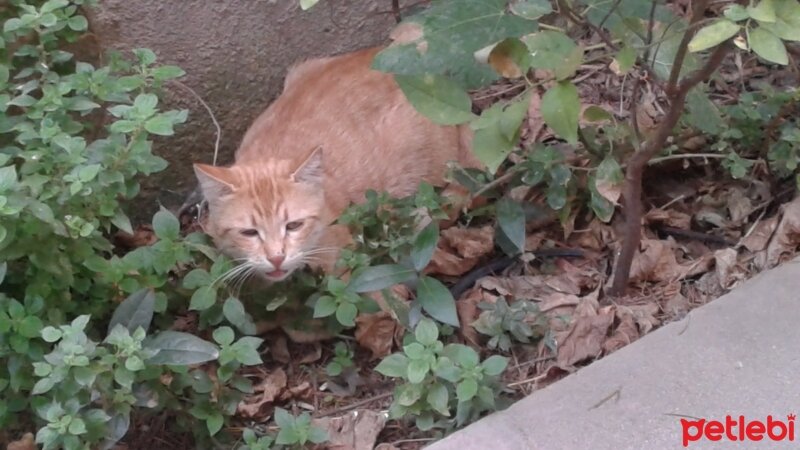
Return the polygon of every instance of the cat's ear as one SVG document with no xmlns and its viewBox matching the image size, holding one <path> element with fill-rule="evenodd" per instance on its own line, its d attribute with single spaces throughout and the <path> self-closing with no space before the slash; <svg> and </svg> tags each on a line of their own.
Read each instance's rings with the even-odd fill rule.
<svg viewBox="0 0 800 450">
<path fill-rule="evenodd" d="M 315 149 L 311 154 L 295 171 L 292 175 L 292 180 L 296 182 L 320 185 L 323 179 L 323 153 L 321 145 Z"/>
<path fill-rule="evenodd" d="M 209 201 L 213 201 L 223 196 L 231 193 L 235 190 L 233 173 L 228 168 L 213 166 L 202 164 L 194 164 L 193 167 L 205 199 Z"/>
</svg>

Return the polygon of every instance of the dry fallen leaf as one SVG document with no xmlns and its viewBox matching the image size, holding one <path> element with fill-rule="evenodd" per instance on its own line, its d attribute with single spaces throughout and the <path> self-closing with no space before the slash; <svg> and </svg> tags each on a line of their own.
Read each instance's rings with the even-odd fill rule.
<svg viewBox="0 0 800 450">
<path fill-rule="evenodd" d="M 313 425 L 326 431 L 328 438 L 326 448 L 332 450 L 358 450 L 374 448 L 377 437 L 384 427 L 387 415 L 379 411 L 363 410 L 357 410 L 340 417 L 315 419 L 312 421 Z"/>
<path fill-rule="evenodd" d="M 674 279 L 678 273 L 678 264 L 671 246 L 665 241 L 644 238 L 641 242 L 640 247 L 641 251 L 635 255 L 631 266 L 631 274 L 630 279 L 633 281 L 662 281 Z"/>
<path fill-rule="evenodd" d="M 572 366 L 581 361 L 599 356 L 603 349 L 603 343 L 606 339 L 608 331 L 614 320 L 614 311 L 609 307 L 599 309 L 596 299 L 585 297 L 577 307 L 568 330 L 558 333 L 556 337 L 558 343 L 557 362 L 560 367 L 564 368 Z"/>
<path fill-rule="evenodd" d="M 472 325 L 478 318 L 481 312 L 477 305 L 484 300 L 482 289 L 476 287 L 467 291 L 460 297 L 456 303 L 458 317 L 461 325 L 461 333 L 467 343 L 475 347 L 480 347 L 480 341 L 478 333 Z"/>
<path fill-rule="evenodd" d="M 766 249 L 766 267 L 773 267 L 779 263 L 785 254 L 793 253 L 797 248 L 800 243 L 800 197 L 796 197 L 792 202 L 782 205 L 782 216 L 779 224 L 775 232 Z"/>
<path fill-rule="evenodd" d="M 631 343 L 640 337 L 632 314 L 626 313 L 622 313 L 619 309 L 617 313 L 620 323 L 609 338 L 602 345 L 604 353 L 607 354 L 611 353 Z"/>
<path fill-rule="evenodd" d="M 715 267 L 717 278 L 721 288 L 728 290 L 732 288 L 741 281 L 743 280 L 746 274 L 742 269 L 737 266 L 737 258 L 738 254 L 736 250 L 732 248 L 719 250 L 714 253 Z"/>
<path fill-rule="evenodd" d="M 646 224 L 653 226 L 654 225 L 661 225 L 685 230 L 689 230 L 691 227 L 691 215 L 672 209 L 652 209 L 646 213 L 644 219 Z"/>
<path fill-rule="evenodd" d="M 490 225 L 479 228 L 468 228 L 452 227 L 442 231 L 439 243 L 435 251 L 431 262 L 424 272 L 430 274 L 439 274 L 451 276 L 459 276 L 474 268 L 481 258 L 492 252 L 494 248 L 494 230 Z"/>
<path fill-rule="evenodd" d="M 360 314 L 356 319 L 356 323 L 355 338 L 359 345 L 370 350 L 373 358 L 377 358 L 385 356 L 391 353 L 396 330 L 399 325 L 389 312 L 381 311 L 373 314 Z"/>
<path fill-rule="evenodd" d="M 743 246 L 753 253 L 759 252 L 765 249 L 771 238 L 777 228 L 779 221 L 779 217 L 776 216 L 759 222 L 758 223 L 749 235 L 742 239 L 741 244 Z"/>
<path fill-rule="evenodd" d="M 253 386 L 253 393 L 238 404 L 237 410 L 238 414 L 247 418 L 262 418 L 265 414 L 265 409 L 272 404 L 279 395 L 287 386 L 287 377 L 283 369 L 278 368 L 265 377 L 262 381 Z"/>
<path fill-rule="evenodd" d="M 274 360 L 283 364 L 288 364 L 291 360 L 291 356 L 288 349 L 287 341 L 286 336 L 280 335 L 275 338 L 270 340 L 270 354 Z"/>
</svg>

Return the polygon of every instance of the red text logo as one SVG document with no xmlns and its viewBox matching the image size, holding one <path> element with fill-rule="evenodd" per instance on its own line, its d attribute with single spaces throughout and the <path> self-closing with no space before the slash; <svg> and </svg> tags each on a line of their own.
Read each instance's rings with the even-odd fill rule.
<svg viewBox="0 0 800 450">
<path fill-rule="evenodd" d="M 724 421 L 700 419 L 693 420 L 681 419 L 682 433 L 682 443 L 684 447 L 688 447 L 689 443 L 698 441 L 704 438 L 710 441 L 720 441 L 724 439 L 730 441 L 755 441 L 769 440 L 776 441 L 795 441 L 795 414 L 789 414 L 784 421 L 769 415 L 763 420 L 747 420 L 742 414 L 737 418 L 727 415 Z"/>
</svg>

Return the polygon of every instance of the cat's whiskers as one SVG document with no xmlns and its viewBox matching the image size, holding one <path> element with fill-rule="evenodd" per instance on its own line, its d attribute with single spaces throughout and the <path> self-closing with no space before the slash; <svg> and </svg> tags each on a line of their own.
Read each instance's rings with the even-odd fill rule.
<svg viewBox="0 0 800 450">
<path fill-rule="evenodd" d="M 222 274 L 213 281 L 210 285 L 211 288 L 213 288 L 219 283 L 226 283 L 230 279 L 234 277 L 240 273 L 247 270 L 254 265 L 248 261 L 247 261 L 239 265 L 235 266 Z"/>
</svg>

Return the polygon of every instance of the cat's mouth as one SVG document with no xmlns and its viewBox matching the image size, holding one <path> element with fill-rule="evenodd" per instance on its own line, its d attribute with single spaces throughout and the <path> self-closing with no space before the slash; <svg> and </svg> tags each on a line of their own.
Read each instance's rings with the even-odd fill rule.
<svg viewBox="0 0 800 450">
<path fill-rule="evenodd" d="M 287 271 L 278 269 L 270 272 L 266 272 L 265 275 L 267 278 L 273 281 L 280 281 L 286 278 L 289 274 Z"/>
</svg>

